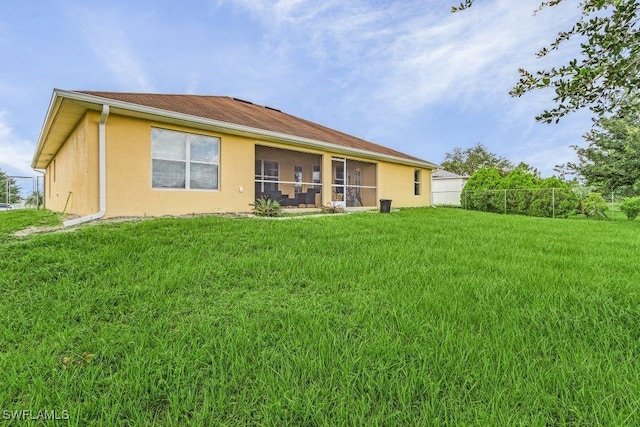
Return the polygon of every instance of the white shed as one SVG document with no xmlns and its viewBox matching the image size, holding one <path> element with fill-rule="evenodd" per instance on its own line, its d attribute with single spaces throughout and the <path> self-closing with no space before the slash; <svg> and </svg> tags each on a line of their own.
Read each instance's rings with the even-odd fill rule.
<svg viewBox="0 0 640 427">
<path fill-rule="evenodd" d="M 437 205 L 460 206 L 460 199 L 462 190 L 470 176 L 462 176 L 442 169 L 438 169 L 432 173 L 432 201 L 433 205 Z"/>
</svg>

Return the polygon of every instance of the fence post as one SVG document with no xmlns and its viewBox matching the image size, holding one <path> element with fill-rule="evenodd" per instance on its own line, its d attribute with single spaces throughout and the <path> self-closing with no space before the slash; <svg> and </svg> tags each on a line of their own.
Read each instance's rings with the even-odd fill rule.
<svg viewBox="0 0 640 427">
<path fill-rule="evenodd" d="M 37 174 L 34 178 L 34 193 L 33 193 L 36 199 L 36 210 L 39 210 L 40 204 L 39 186 L 38 183 L 38 177 Z"/>
<path fill-rule="evenodd" d="M 552 188 L 552 218 L 555 219 L 555 188 Z"/>
<path fill-rule="evenodd" d="M 507 214 L 507 189 L 505 189 L 504 192 L 504 213 Z"/>
<path fill-rule="evenodd" d="M 612 220 L 615 220 L 614 205 L 615 198 L 615 194 L 612 190 L 611 197 L 611 210 Z"/>
</svg>

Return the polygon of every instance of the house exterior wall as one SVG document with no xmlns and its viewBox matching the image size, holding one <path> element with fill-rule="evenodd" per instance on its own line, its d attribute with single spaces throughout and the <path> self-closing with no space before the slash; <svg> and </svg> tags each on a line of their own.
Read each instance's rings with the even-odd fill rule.
<svg viewBox="0 0 640 427">
<path fill-rule="evenodd" d="M 431 171 L 428 169 L 420 169 L 421 173 L 421 190 L 419 195 L 414 195 L 414 173 L 416 167 L 384 162 L 380 162 L 378 170 L 378 199 L 392 199 L 392 207 L 419 207 L 431 205 L 431 190 L 430 186 L 431 178 Z"/>
<path fill-rule="evenodd" d="M 104 217 L 182 215 L 196 213 L 250 212 L 255 195 L 254 183 L 256 151 L 271 147 L 290 150 L 320 156 L 322 183 L 322 199 L 324 203 L 331 200 L 332 156 L 377 164 L 378 199 L 388 198 L 393 200 L 393 207 L 408 207 L 429 206 L 431 201 L 430 170 L 421 168 L 421 192 L 419 196 L 414 195 L 414 167 L 360 157 L 339 155 L 328 151 L 294 147 L 286 144 L 162 123 L 118 115 L 111 113 L 106 124 L 106 213 Z M 156 189 L 152 187 L 151 130 L 153 127 L 216 137 L 220 138 L 219 190 Z M 79 123 L 55 157 L 56 179 L 50 183 L 51 190 L 46 199 L 48 208 L 58 212 L 62 212 L 69 190 L 73 193 L 66 212 L 82 216 L 96 213 L 99 209 L 98 180 L 98 133 L 99 113 L 89 112 Z M 53 177 L 53 160 L 47 168 L 47 178 Z M 283 169 L 281 179 L 289 180 L 288 172 Z M 311 180 L 311 176 L 305 176 L 304 181 Z"/>
<path fill-rule="evenodd" d="M 98 131 L 99 113 L 88 112 L 78 123 L 45 171 L 45 207 L 53 211 L 72 213 L 82 216 L 94 213 L 99 210 L 98 177 Z"/>
<path fill-rule="evenodd" d="M 196 213 L 246 212 L 251 210 L 250 204 L 254 199 L 254 144 L 252 140 L 240 137 L 146 121 L 122 116 L 111 115 L 107 123 L 106 135 L 107 145 L 107 209 L 105 217 L 181 215 Z M 220 138 L 219 190 L 152 189 L 151 131 L 152 127 L 200 134 Z"/>
</svg>

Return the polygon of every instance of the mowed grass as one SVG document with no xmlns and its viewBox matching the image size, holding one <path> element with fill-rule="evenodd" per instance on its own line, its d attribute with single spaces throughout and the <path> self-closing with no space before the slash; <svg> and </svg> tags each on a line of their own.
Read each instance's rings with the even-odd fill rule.
<svg viewBox="0 0 640 427">
<path fill-rule="evenodd" d="M 158 220 L 81 227 L 75 232 L 7 238 L 0 246 L 0 410 L 68 410 L 71 425 L 632 425 L 640 421 L 640 229 L 638 222 L 570 221 L 507 216 L 441 208 L 437 209 L 406 209 L 390 214 L 366 213 L 285 220 L 238 219 L 215 217 Z"/>
<path fill-rule="evenodd" d="M 61 220 L 59 216 L 47 210 L 25 209 L 15 209 L 17 210 L 5 211 L 0 212 L 0 242 L 6 240 L 9 235 L 16 231 L 31 227 L 61 226 Z"/>
</svg>

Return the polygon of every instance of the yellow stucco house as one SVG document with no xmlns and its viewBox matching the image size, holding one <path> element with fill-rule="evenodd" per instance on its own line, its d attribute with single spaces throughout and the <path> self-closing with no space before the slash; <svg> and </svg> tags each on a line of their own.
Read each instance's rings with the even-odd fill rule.
<svg viewBox="0 0 640 427">
<path fill-rule="evenodd" d="M 80 217 L 64 224 L 69 225 L 102 217 L 179 215 L 197 213 L 248 212 L 255 199 L 261 196 L 275 198 L 287 209 L 312 208 L 331 203 L 349 208 L 375 208 L 381 199 L 391 199 L 394 207 L 415 207 L 431 205 L 431 173 L 437 165 L 285 113 L 278 110 L 231 97 L 76 91 L 55 90 L 53 94 L 31 166 L 45 171 L 45 206 L 50 210 L 69 213 Z"/>
</svg>

